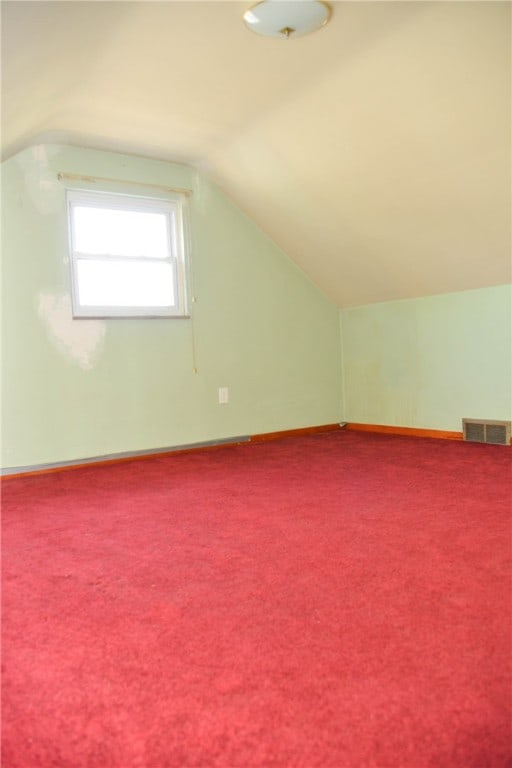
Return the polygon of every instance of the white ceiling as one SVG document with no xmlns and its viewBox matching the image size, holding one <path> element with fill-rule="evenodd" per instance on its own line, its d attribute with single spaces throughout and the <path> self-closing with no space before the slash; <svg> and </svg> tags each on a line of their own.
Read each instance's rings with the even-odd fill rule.
<svg viewBox="0 0 512 768">
<path fill-rule="evenodd" d="M 190 163 L 208 173 L 340 307 L 489 286 L 511 281 L 511 2 L 357 0 L 333 2 L 330 23 L 316 34 L 293 40 L 265 39 L 245 29 L 241 15 L 251 2 L 19 2 L 2 1 L 2 145 L 4 158 L 33 143 L 57 141 Z"/>
</svg>

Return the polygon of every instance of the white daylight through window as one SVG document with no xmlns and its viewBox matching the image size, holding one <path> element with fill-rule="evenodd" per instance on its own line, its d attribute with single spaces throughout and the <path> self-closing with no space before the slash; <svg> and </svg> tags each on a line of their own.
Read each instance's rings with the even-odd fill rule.
<svg viewBox="0 0 512 768">
<path fill-rule="evenodd" d="M 156 317 L 186 317 L 186 296 L 185 269 L 186 263 L 183 206 L 182 196 L 176 195 L 171 199 L 149 198 L 89 191 L 67 190 L 72 275 L 73 312 L 75 317 L 140 316 Z"/>
</svg>

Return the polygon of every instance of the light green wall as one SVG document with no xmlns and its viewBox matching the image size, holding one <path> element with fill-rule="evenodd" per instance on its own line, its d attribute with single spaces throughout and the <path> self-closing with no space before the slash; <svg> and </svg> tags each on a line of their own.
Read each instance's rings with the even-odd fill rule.
<svg viewBox="0 0 512 768">
<path fill-rule="evenodd" d="M 3 203 L 2 264 L 3 273 L 2 362 L 3 368 L 2 467 L 27 466 L 130 451 L 139 451 L 340 421 L 342 414 L 338 310 L 247 217 L 193 169 L 164 162 L 76 148 L 49 145 L 30 148 L 2 164 Z M 140 319 L 72 320 L 70 309 L 64 186 L 55 176 L 60 171 L 191 188 L 192 274 L 195 297 L 191 320 Z M 230 404 L 218 405 L 217 387 L 229 386 Z"/>
<path fill-rule="evenodd" d="M 2 467 L 28 466 L 123 452 L 149 450 L 244 435 L 345 421 L 459 431 L 462 417 L 512 419 L 511 329 L 512 291 L 508 286 L 338 310 L 247 217 L 199 173 L 182 165 L 83 149 L 49 145 L 31 148 L 4 162 L 2 169 Z M 193 305 L 191 320 L 73 320 L 70 313 L 69 272 L 63 184 L 56 179 L 58 171 L 193 188 L 191 203 Z M 224 407 L 217 403 L 218 386 L 229 386 L 231 403 Z"/>
<path fill-rule="evenodd" d="M 341 315 L 345 408 L 345 420 L 352 422 L 460 431 L 462 417 L 507 420 L 512 419 L 512 361 L 511 357 L 512 285 L 489 288 L 417 299 L 392 302 L 342 310 Z"/>
</svg>

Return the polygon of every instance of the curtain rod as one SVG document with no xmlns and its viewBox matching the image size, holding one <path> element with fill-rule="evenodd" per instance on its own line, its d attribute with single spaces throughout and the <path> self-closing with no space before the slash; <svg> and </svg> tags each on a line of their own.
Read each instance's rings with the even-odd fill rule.
<svg viewBox="0 0 512 768">
<path fill-rule="evenodd" d="M 62 172 L 58 172 L 57 177 L 59 181 L 64 180 L 94 182 L 104 182 L 137 186 L 141 187 L 157 189 L 186 195 L 187 196 L 192 195 L 193 191 L 187 188 L 173 187 L 136 181 L 132 181 L 124 179 L 120 179 L 104 177 L 90 176 Z"/>
</svg>

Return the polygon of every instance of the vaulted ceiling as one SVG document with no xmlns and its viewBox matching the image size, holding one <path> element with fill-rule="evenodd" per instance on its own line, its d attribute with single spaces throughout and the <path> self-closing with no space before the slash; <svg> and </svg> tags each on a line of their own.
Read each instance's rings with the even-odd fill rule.
<svg viewBox="0 0 512 768">
<path fill-rule="evenodd" d="M 489 0 L 481 2 L 360 0 L 331 2 L 332 16 L 327 26 L 310 36 L 287 40 L 266 39 L 245 29 L 241 16 L 251 2 L 71 2 L 18 2 L 2 1 L 2 148 L 4 158 L 31 144 L 51 141 L 132 153 L 192 164 L 208 174 L 340 307 L 482 287 L 511 281 L 511 3 Z"/>
</svg>

